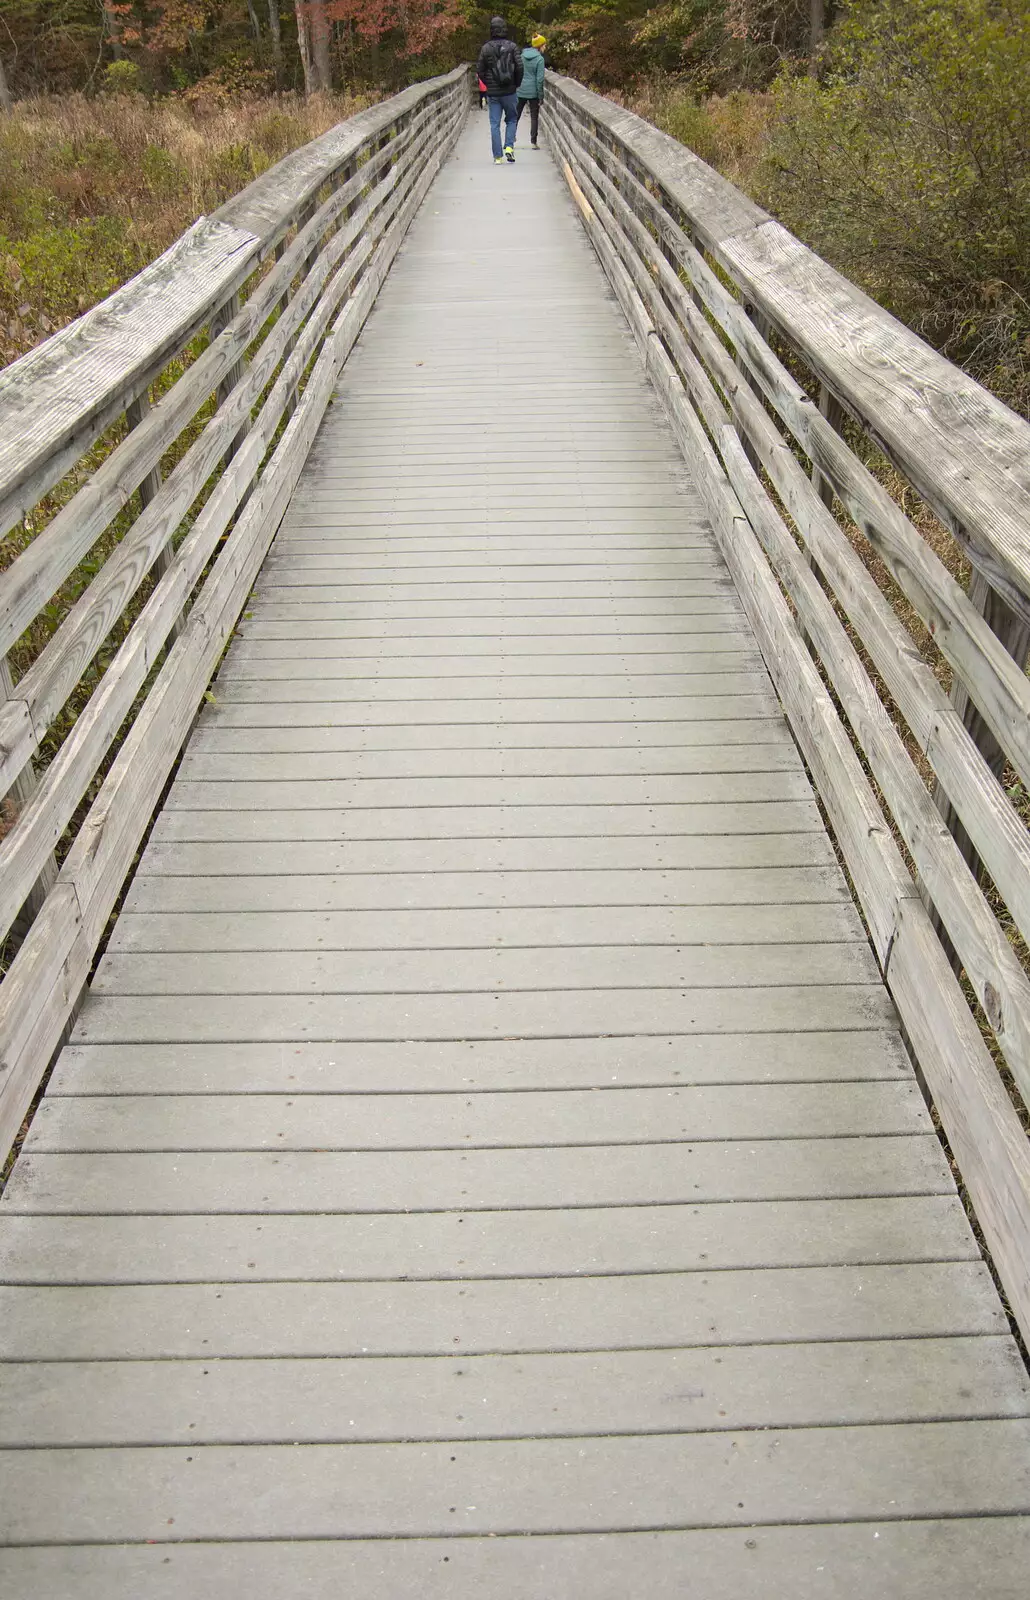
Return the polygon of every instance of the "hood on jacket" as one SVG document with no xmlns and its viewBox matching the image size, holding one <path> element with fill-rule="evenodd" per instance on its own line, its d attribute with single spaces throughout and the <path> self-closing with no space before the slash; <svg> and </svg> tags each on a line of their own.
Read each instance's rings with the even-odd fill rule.
<svg viewBox="0 0 1030 1600">
<path fill-rule="evenodd" d="M 525 46 L 521 51 L 524 62 L 529 62 L 536 59 L 543 59 L 539 49 L 532 46 Z"/>
<path fill-rule="evenodd" d="M 504 19 L 499 16 L 495 16 L 491 19 L 490 26 L 490 37 L 494 39 L 508 38 L 508 28 Z"/>
</svg>

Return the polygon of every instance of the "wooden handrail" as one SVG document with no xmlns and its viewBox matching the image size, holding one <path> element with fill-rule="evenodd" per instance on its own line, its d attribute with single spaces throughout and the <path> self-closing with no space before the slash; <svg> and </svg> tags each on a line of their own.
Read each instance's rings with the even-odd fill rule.
<svg viewBox="0 0 1030 1600">
<path fill-rule="evenodd" d="M 601 130 L 660 185 L 661 197 L 773 328 L 806 359 L 807 364 L 962 542 L 974 565 L 1030 620 L 1030 426 L 800 242 L 779 223 L 677 140 L 572 80 L 551 73 L 549 79 L 567 107 Z"/>
<path fill-rule="evenodd" d="M 0 375 L 0 510 L 7 528 L 31 514 L 41 525 L 0 579 L 0 792 L 14 799 L 17 820 L 0 844 L 0 936 L 19 919 L 28 930 L 0 987 L 0 1155 L 5 1154 L 75 1008 L 115 904 L 193 718 L 284 512 L 339 373 L 415 212 L 465 120 L 469 102 L 467 68 L 414 87 L 352 119 L 280 162 L 99 306 Z M 46 609 L 47 639 L 17 677 L 5 656 Z M 116 435 L 97 466 L 95 443 L 114 423 Z M 206 348 L 187 348 L 206 327 Z"/>
<path fill-rule="evenodd" d="M 414 87 L 370 108 L 284 158 L 210 216 L 199 219 L 172 247 L 100 304 L 0 372 L 0 535 L 26 516 L 49 489 L 206 324 L 289 229 L 319 189 L 421 103 L 466 81 L 466 68 Z"/>
<path fill-rule="evenodd" d="M 640 343 L 645 362 L 705 498 L 711 521 L 849 869 L 878 958 L 1025 1337 L 1030 1337 L 1030 1146 L 980 1030 L 988 1025 L 1024 1099 L 1030 1105 L 1030 979 L 979 880 L 982 859 L 1017 929 L 1030 944 L 1030 834 L 999 780 L 1003 760 L 1030 776 L 1030 683 L 1007 647 L 1018 643 L 1019 628 L 998 639 L 977 593 L 967 595 L 834 425 L 831 406 L 815 404 L 765 337 L 774 330 L 944 517 L 967 549 L 973 538 L 996 605 L 1021 619 L 1030 613 L 1030 427 L 854 288 L 676 141 L 568 79 L 553 77 L 549 101 L 552 132 L 584 223 Z M 952 665 L 955 687 L 950 701 L 832 509 L 834 493 L 879 554 Z M 959 967 L 980 1004 L 979 1023 L 955 974 Z M 906 725 L 893 721 L 887 694 Z"/>
</svg>

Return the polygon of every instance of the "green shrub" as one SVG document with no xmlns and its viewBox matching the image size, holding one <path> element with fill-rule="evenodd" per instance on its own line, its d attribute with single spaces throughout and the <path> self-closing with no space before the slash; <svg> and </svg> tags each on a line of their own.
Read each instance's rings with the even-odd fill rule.
<svg viewBox="0 0 1030 1600">
<path fill-rule="evenodd" d="M 103 87 L 108 93 L 123 94 L 139 92 L 141 85 L 141 73 L 139 65 L 134 61 L 124 58 L 110 62 L 103 73 Z"/>
<path fill-rule="evenodd" d="M 826 81 L 787 79 L 777 87 L 770 144 L 756 186 L 759 199 L 798 235 L 1016 408 L 1026 411 L 1030 399 L 1030 299 L 1030 0 L 853 0 L 832 37 Z"/>
</svg>

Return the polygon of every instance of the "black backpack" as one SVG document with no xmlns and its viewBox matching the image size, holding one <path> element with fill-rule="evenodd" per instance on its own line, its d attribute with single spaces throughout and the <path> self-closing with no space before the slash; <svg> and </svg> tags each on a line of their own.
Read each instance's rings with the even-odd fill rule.
<svg viewBox="0 0 1030 1600">
<path fill-rule="evenodd" d="M 513 92 L 516 87 L 515 63 L 516 59 L 516 47 L 512 41 L 505 39 L 497 42 L 494 71 L 498 92 L 506 94 Z"/>
</svg>

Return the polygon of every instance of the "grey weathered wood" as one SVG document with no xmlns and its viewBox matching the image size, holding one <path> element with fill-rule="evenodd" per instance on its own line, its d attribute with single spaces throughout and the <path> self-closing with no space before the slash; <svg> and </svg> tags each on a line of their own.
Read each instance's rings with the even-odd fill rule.
<svg viewBox="0 0 1030 1600">
<path fill-rule="evenodd" d="M 932 1056 L 927 1075 L 941 1087 L 958 1140 L 968 1149 L 976 1187 L 982 1187 L 983 1210 L 990 1234 L 1004 1263 L 1011 1294 L 1025 1321 L 1027 1297 L 1021 1258 L 1025 1253 L 1029 1161 L 1019 1125 L 993 1073 L 973 1072 L 977 1050 L 983 1052 L 965 1008 L 938 968 L 931 981 L 941 1005 L 951 1006 L 947 1028 L 938 1013 L 939 1039 L 931 1026 L 920 1030 L 923 1049 Z M 722 534 L 724 551 L 744 594 L 753 597 L 751 614 L 769 655 L 781 655 L 782 667 L 773 673 L 784 692 L 792 675 L 811 678 L 804 706 L 795 701 L 798 726 L 806 724 L 812 706 L 824 705 L 824 731 L 832 730 L 836 721 L 806 661 L 786 630 L 774 635 L 782 604 L 765 571 L 750 552 L 751 533 L 744 519 L 734 515 L 735 500 L 725 490 L 717 461 L 683 401 L 667 358 L 656 359 L 653 345 L 647 355 L 653 371 L 660 377 L 667 402 L 705 466 L 701 487 L 710 494 L 712 514 Z M 904 910 L 910 927 L 919 928 L 918 918 L 899 868 L 888 863 L 881 848 L 877 864 L 849 814 L 863 787 L 851 749 L 837 735 L 837 758 L 843 770 L 852 769 L 847 791 L 837 788 L 841 778 L 825 760 L 830 746 L 806 740 L 806 752 L 818 775 L 825 800 L 832 785 L 840 799 L 830 810 L 869 915 L 885 892 L 873 877 L 860 881 L 870 869 L 879 876 L 886 866 L 896 883 L 878 907 L 885 958 L 892 953 L 898 914 Z M 984 1151 L 973 1152 L 965 1131 L 970 1121 L 981 1128 L 986 1142 L 996 1141 L 996 1154 L 987 1164 L 993 1178 L 984 1169 Z M 972 1052 L 966 1073 L 945 1072 L 947 1058 L 964 1050 Z M 933 961 L 927 943 L 917 944 L 926 961 Z M 878 830 L 874 824 L 864 837 L 873 840 Z M 889 903 L 897 898 L 897 912 Z M 968 1095 L 965 1110 L 958 1109 Z"/>
<path fill-rule="evenodd" d="M 1012 748 L 1018 768 L 1027 759 L 1022 745 L 1027 719 L 1027 684 L 989 628 L 982 625 L 983 602 L 969 605 L 962 591 L 884 490 L 844 444 L 833 417 L 824 418 L 752 328 L 746 316 L 686 238 L 644 186 L 627 177 L 633 196 L 674 256 L 747 359 L 750 374 L 811 456 L 822 483 L 832 485 L 933 633 L 935 639 L 964 682 L 968 683 L 990 726 Z M 674 299 L 749 437 L 770 439 L 769 419 L 734 378 L 731 361 L 709 326 L 693 314 L 677 282 L 672 283 Z M 652 262 L 665 267 L 653 243 L 596 165 L 590 171 Z M 782 472 L 791 467 L 796 488 L 798 473 L 796 464 L 781 447 L 775 457 L 780 473 L 771 465 L 767 449 L 760 457 L 783 493 Z M 896 647 L 877 666 L 890 678 L 899 654 Z M 598 155 L 604 148 L 588 137 L 589 150 Z M 788 506 L 796 516 L 797 493 L 788 496 Z"/>
<path fill-rule="evenodd" d="M 0 1088 L 0 1130 L 10 1144 L 35 1085 L 75 1003 L 95 947 L 174 757 L 279 521 L 343 361 L 353 345 L 393 257 L 447 147 L 445 142 L 396 207 L 391 207 L 372 254 L 364 243 L 343 268 L 342 288 L 351 284 L 362 250 L 368 258 L 357 291 L 351 295 L 311 373 L 301 405 L 221 553 L 213 571 L 72 848 L 55 892 L 44 904 L 0 994 L 0 1046 L 6 1077 Z M 22 851 L 22 877 L 31 881 L 31 867 L 49 835 L 45 801 L 57 790 L 63 767 L 59 764 L 47 795 L 34 813 L 40 820 L 32 838 L 19 828 L 5 844 Z M 132 678 L 110 673 L 91 707 L 94 726 Z M 149 603 L 160 616 L 182 564 L 182 552 Z M 63 764 L 70 767 L 89 748 L 89 723 L 73 737 Z M 125 647 L 129 660 L 147 653 L 146 630 L 134 630 Z M 178 602 L 157 634 L 162 641 L 180 607 Z M 222 480 L 228 485 L 245 453 L 246 445 Z M 289 363 L 279 385 L 288 385 Z M 220 485 L 208 507 L 219 502 Z M 17 882 L 8 872 L 5 887 Z M 302 360 L 300 345 L 292 358 Z M 314 325 L 309 342 L 319 337 Z M 459 125 L 451 120 L 451 138 Z"/>
<path fill-rule="evenodd" d="M 1025 423 L 817 257 L 678 142 L 578 84 L 552 75 L 555 98 L 605 129 L 650 172 L 658 171 L 661 187 L 731 278 L 805 357 L 833 391 L 953 527 L 968 530 L 984 568 L 1025 609 L 1030 588 L 1030 551 L 1025 530 L 1030 517 L 1030 485 L 1025 466 L 1028 438 Z"/>
<path fill-rule="evenodd" d="M 635 1144 L 690 1141 L 814 1139 L 924 1133 L 931 1128 L 916 1083 L 876 1082 L 869 1084 L 625 1087 L 556 1090 L 538 1095 L 526 1091 L 435 1094 L 348 1095 L 247 1096 L 241 1105 L 233 1094 L 179 1095 L 59 1096 L 37 1114 L 24 1147 L 33 1154 L 109 1150 L 274 1150 L 455 1149 L 494 1147 Z"/>
<path fill-rule="evenodd" d="M 1 1252 L 5 1281 L 20 1284 L 373 1281 L 591 1276 L 625 1272 L 685 1271 L 978 1260 L 979 1253 L 957 1196 L 879 1198 L 613 1207 L 458 1213 L 269 1216 L 4 1216 Z"/>
<path fill-rule="evenodd" d="M 128 894 L 131 911 L 236 915 L 258 912 L 277 915 L 350 911 L 403 912 L 416 909 L 456 909 L 500 906 L 533 908 L 554 904 L 620 909 L 645 905 L 748 907 L 806 905 L 818 901 L 848 902 L 849 893 L 826 848 L 818 865 L 783 864 L 760 867 L 745 864 L 725 867 L 645 868 L 630 865 L 620 869 L 564 870 L 557 883 L 553 871 L 515 870 L 497 871 L 481 866 L 475 871 L 410 871 L 300 874 L 250 873 L 244 865 L 230 874 L 208 874 L 194 861 L 194 872 L 137 875 Z M 798 836 L 790 836 L 793 855 L 812 855 L 811 849 L 797 850 Z"/>
<path fill-rule="evenodd" d="M 248 611 L 143 856 L 74 1040 L 62 1053 L 0 1207 L 0 1372 L 10 1450 L 0 1511 L 18 1592 L 185 1596 L 235 1585 L 387 1594 L 483 1592 L 763 1594 L 848 1600 L 864 1585 L 940 1600 L 956 1576 L 1024 1583 L 1015 1526 L 1029 1466 L 1027 1381 L 913 1076 L 891 1004 L 717 549 L 552 169 L 539 157 L 494 172 L 477 128 L 428 200 L 362 341 L 353 342 L 378 287 L 379 259 L 338 321 L 265 475 L 250 494 L 71 852 L 16 985 L 83 970 L 233 620 Z M 540 311 L 537 394 L 515 385 L 508 486 L 491 505 L 476 474 L 497 455 L 491 407 L 526 330 L 496 317 L 508 273 Z M 702 434 L 694 462 L 707 512 L 750 536 Z M 246 598 L 296 480 L 305 503 Z M 418 171 L 384 239 L 394 249 L 432 174 Z M 638 280 L 623 263 L 620 291 L 651 346 Z M 24 1075 L 32 1014 L 15 1006 L 9 1035 Z M 534 223 L 524 250 L 504 243 L 516 203 Z M 704 564 L 719 584 L 710 595 L 668 574 Z M 921 1534 L 960 1527 L 945 1563 Z M 618 476 L 640 440 L 649 481 Z M 395 489 L 396 459 L 429 503 Z M 983 1525 L 1005 1530 L 988 1555 L 975 1537 Z M 672 394 L 669 373 L 649 349 L 649 373 Z M 261 1576 L 248 1566 L 252 1539 L 269 1558 Z M 339 470 L 363 451 L 363 483 Z"/>
<path fill-rule="evenodd" d="M 92 1045 L 78 1041 L 64 1047 L 47 1089 L 50 1096 L 161 1094 L 212 1094 L 403 1093 L 550 1090 L 694 1084 L 740 1084 L 893 1081 L 910 1076 L 909 1057 L 887 1018 L 884 1028 L 792 1034 L 658 1035 L 624 1038 L 567 1038 L 540 1042 L 519 1040 L 376 1043 L 364 1040 L 359 1047 L 297 1042 L 284 1080 L 280 1049 L 256 1043 L 154 1045 L 144 1054 L 133 1044 Z"/>
<path fill-rule="evenodd" d="M 882 1135 L 794 1141 L 761 1140 L 753 1145 L 702 1141 L 685 1156 L 682 1148 L 666 1144 L 491 1150 L 487 1156 L 474 1150 L 385 1152 L 183 1153 L 36 1154 L 27 1160 L 21 1178 L 8 1180 L 9 1214 L 134 1216 L 145 1193 L 149 1216 L 239 1214 L 280 1219 L 346 1209 L 352 1217 L 459 1211 L 468 1219 L 499 1211 L 514 1215 L 530 1208 L 565 1209 L 803 1201 L 949 1194 L 953 1183 L 933 1132 L 920 1139 Z"/>
<path fill-rule="evenodd" d="M 683 1483 L 692 1483 L 692 1524 L 751 1527 L 757 1522 L 797 1521 L 808 1506 L 822 1521 L 1020 1512 L 1030 1491 L 1030 1421 L 1020 1418 L 868 1428 L 760 1430 L 756 1433 L 581 1440 L 573 1452 L 566 1440 L 333 1446 L 252 1446 L 241 1458 L 235 1446 L 210 1446 L 187 1461 L 187 1447 L 166 1448 L 156 1476 L 147 1453 L 133 1448 L 11 1452 L 0 1479 L 10 1535 L 17 1542 L 46 1542 L 57 1534 L 82 1540 L 100 1520 L 113 1540 L 227 1537 L 298 1538 L 576 1531 L 609 1527 L 615 1516 L 623 1529 L 676 1526 L 683 1518 Z M 235 1482 L 231 1497 L 221 1488 L 230 1470 Z M 173 1531 L 168 1526 L 169 1497 L 176 1509 Z M 612 1507 L 612 1483 L 619 1485 L 617 1508 Z"/>
<path fill-rule="evenodd" d="M 649 1590 L 659 1600 L 682 1600 L 687 1574 L 709 1600 L 735 1600 L 753 1584 L 757 1567 L 767 1600 L 848 1600 L 873 1580 L 887 1592 L 893 1583 L 911 1600 L 966 1600 L 978 1590 L 996 1600 L 1020 1600 L 1030 1538 L 1024 1518 L 1003 1517 L 881 1522 L 871 1534 L 868 1524 L 827 1523 L 823 1525 L 654 1532 L 619 1538 L 607 1533 L 515 1538 L 465 1537 L 442 1550 L 439 1539 L 278 1541 L 46 1547 L 38 1546 L 0 1552 L 0 1570 L 17 1593 L 40 1592 L 52 1600 L 77 1600 L 85 1592 L 101 1592 L 110 1600 L 166 1600 L 210 1584 L 225 1592 L 282 1594 L 292 1586 L 315 1600 L 332 1600 L 343 1583 L 372 1600 L 393 1600 L 397 1594 L 417 1593 L 429 1600 L 473 1600 L 511 1585 L 569 1595 L 585 1583 L 595 1600 L 620 1600 L 639 1582 L 644 1558 Z"/>
<path fill-rule="evenodd" d="M 392 911 L 313 914 L 309 913 L 148 914 L 120 912 L 119 952 L 265 950 L 428 949 L 482 949 L 494 946 L 585 946 L 607 935 L 645 947 L 691 944 L 832 942 L 866 937 L 852 908 L 830 898 L 824 903 L 700 907 L 687 919 L 679 907 L 633 906 L 602 914 L 595 908 L 575 906 L 481 910 Z"/>
<path fill-rule="evenodd" d="M 1007 1323 L 982 1262 L 959 1262 L 722 1272 L 448 1282 L 134 1285 L 90 1287 L 0 1287 L 3 1356 L 10 1361 L 98 1360 L 117 1348 L 125 1359 L 453 1355 L 453 1327 L 460 1323 L 464 1354 L 674 1348 L 686 1343 L 717 1347 L 877 1339 L 965 1338 L 1008 1333 Z"/>
<path fill-rule="evenodd" d="M 512 1438 L 642 1434 L 893 1422 L 901 1408 L 915 1421 L 1025 1416 L 1030 1407 L 1030 1381 L 1011 1338 L 980 1339 L 972 1350 L 954 1339 L 793 1345 L 765 1349 L 679 1350 L 560 1355 L 452 1356 L 445 1359 L 330 1361 L 175 1362 L 163 1371 L 146 1362 L 30 1363 L 0 1368 L 0 1444 L 67 1447 L 139 1444 L 294 1443 L 389 1441 L 407 1437 L 414 1415 L 424 1439 Z M 971 1365 L 976 1378 L 961 1389 Z"/>
<path fill-rule="evenodd" d="M 204 324 L 213 304 L 245 279 L 256 259 L 257 243 L 251 231 L 211 218 L 202 218 L 162 256 L 97 307 L 7 368 L 0 379 L 0 413 L 5 443 L 0 447 L 0 525 L 5 530 L 25 514 Z"/>
</svg>

